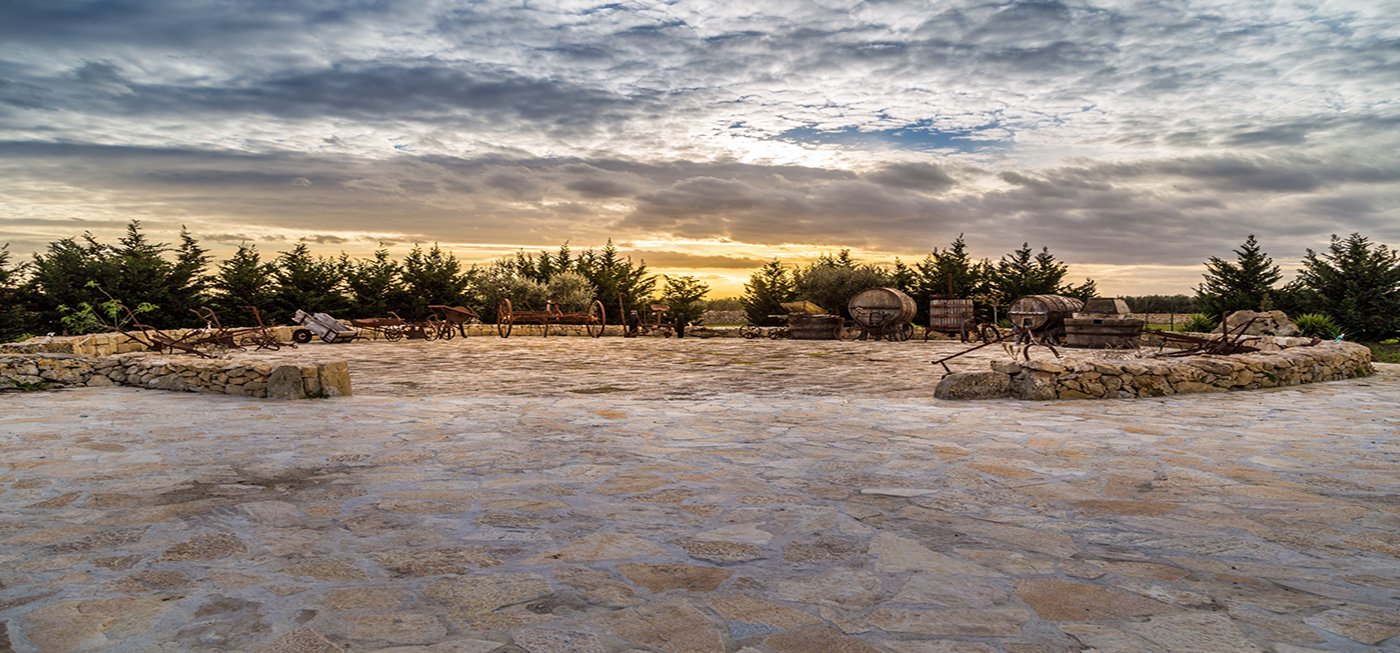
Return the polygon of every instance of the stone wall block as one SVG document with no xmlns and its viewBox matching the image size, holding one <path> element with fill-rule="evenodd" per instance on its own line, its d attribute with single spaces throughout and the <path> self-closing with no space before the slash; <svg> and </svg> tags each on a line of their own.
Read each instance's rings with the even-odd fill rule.
<svg viewBox="0 0 1400 653">
<path fill-rule="evenodd" d="M 266 385 L 266 394 L 268 398 L 279 399 L 304 399 L 306 395 L 302 380 L 301 370 L 300 366 L 283 365 L 275 367 L 270 373 Z"/>
<path fill-rule="evenodd" d="M 1012 396 L 1012 381 L 1010 375 L 996 371 L 974 371 L 970 372 L 958 372 L 944 377 L 935 389 L 934 396 L 939 399 L 966 400 L 1003 398 Z"/>
<path fill-rule="evenodd" d="M 319 366 L 319 379 L 322 391 L 328 396 L 352 396 L 352 391 L 348 363 L 341 361 L 336 361 Z"/>
</svg>

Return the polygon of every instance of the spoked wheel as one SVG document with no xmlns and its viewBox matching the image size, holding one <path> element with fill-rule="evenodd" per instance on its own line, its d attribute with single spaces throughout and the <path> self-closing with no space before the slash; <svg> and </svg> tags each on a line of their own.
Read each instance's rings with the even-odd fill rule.
<svg viewBox="0 0 1400 653">
<path fill-rule="evenodd" d="M 501 338 L 508 338 L 512 330 L 513 318 L 511 303 L 509 299 L 502 299 L 498 305 L 497 312 L 497 331 Z"/>
<path fill-rule="evenodd" d="M 854 341 L 860 339 L 864 333 L 864 329 L 857 323 L 852 320 L 845 320 L 839 329 L 838 334 L 839 339 L 846 341 Z"/>
<path fill-rule="evenodd" d="M 988 323 L 980 326 L 979 331 L 980 338 L 983 343 L 990 343 L 999 341 L 1004 337 L 996 325 Z"/>
<path fill-rule="evenodd" d="M 964 343 L 970 342 L 979 336 L 980 326 L 975 319 L 964 320 L 960 327 L 959 334 L 960 341 Z"/>
<path fill-rule="evenodd" d="M 907 341 L 911 339 L 914 333 L 914 327 L 912 323 L 905 322 L 900 325 L 894 330 L 889 333 L 888 338 L 892 341 Z"/>
<path fill-rule="evenodd" d="M 745 339 L 754 339 L 759 337 L 763 334 L 759 327 L 752 325 L 744 325 L 739 328 L 739 334 Z"/>
<path fill-rule="evenodd" d="M 383 329 L 382 332 L 385 340 L 391 342 L 402 340 L 405 336 L 405 331 L 403 326 L 394 326 Z"/>
<path fill-rule="evenodd" d="M 450 340 L 454 338 L 456 334 L 454 330 L 453 325 L 449 322 L 444 321 L 440 322 L 436 322 L 437 336 L 439 340 Z"/>
<path fill-rule="evenodd" d="M 588 319 L 585 325 L 586 331 L 590 337 L 597 338 L 602 336 L 606 325 L 606 318 L 604 306 L 600 301 L 594 300 L 587 311 Z"/>
</svg>

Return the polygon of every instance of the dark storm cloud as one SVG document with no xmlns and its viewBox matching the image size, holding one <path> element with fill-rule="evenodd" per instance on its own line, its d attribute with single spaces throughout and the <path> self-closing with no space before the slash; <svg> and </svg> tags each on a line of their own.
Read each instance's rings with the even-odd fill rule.
<svg viewBox="0 0 1400 653">
<path fill-rule="evenodd" d="M 891 164 L 876 172 L 866 175 L 869 180 L 882 185 L 928 192 L 937 192 L 949 189 L 956 184 L 956 180 L 939 166 L 928 164 Z"/>
<path fill-rule="evenodd" d="M 36 107 L 52 105 L 68 110 L 98 111 L 129 116 L 187 116 L 191 114 L 266 115 L 289 119 L 344 117 L 374 121 L 411 120 L 442 120 L 464 124 L 482 124 L 493 119 L 541 123 L 553 129 L 568 131 L 591 130 L 599 123 L 616 123 L 647 109 L 651 99 L 638 96 L 628 97 L 559 80 L 531 78 L 510 71 L 458 65 L 450 66 L 426 62 L 403 62 L 396 65 L 344 63 L 328 68 L 239 81 L 237 85 L 212 86 L 205 82 L 181 85 L 138 83 L 124 76 L 121 68 L 111 63 L 88 63 L 64 75 L 81 86 L 107 91 L 96 95 L 64 85 L 64 79 L 35 80 L 31 83 L 8 82 L 0 88 L 0 98 L 14 106 Z"/>
</svg>

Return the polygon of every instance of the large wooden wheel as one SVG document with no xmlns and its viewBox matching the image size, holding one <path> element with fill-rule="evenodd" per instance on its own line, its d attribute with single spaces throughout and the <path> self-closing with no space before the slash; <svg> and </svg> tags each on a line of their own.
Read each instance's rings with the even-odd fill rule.
<svg viewBox="0 0 1400 653">
<path fill-rule="evenodd" d="M 600 301 L 595 300 L 591 304 L 588 310 L 585 328 L 589 336 L 597 338 L 602 336 L 606 325 L 606 318 L 604 306 Z"/>
<path fill-rule="evenodd" d="M 497 312 L 497 326 L 498 334 L 503 338 L 509 337 L 512 329 L 513 319 L 512 306 L 509 299 L 502 299 L 498 305 Z"/>
</svg>

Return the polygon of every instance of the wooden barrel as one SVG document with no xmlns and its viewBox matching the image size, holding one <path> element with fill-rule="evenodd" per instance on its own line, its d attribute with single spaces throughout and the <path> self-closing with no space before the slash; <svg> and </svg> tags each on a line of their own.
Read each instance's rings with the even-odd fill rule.
<svg viewBox="0 0 1400 653">
<path fill-rule="evenodd" d="M 1035 332 L 1059 328 L 1065 320 L 1083 307 L 1083 302 L 1075 298 L 1055 295 L 1031 295 L 1018 298 L 1010 305 L 1008 315 L 1014 327 Z"/>
<path fill-rule="evenodd" d="M 973 300 L 967 299 L 931 298 L 929 302 L 929 330 L 946 333 L 957 333 L 961 331 L 963 324 L 974 316 Z"/>
<path fill-rule="evenodd" d="M 1105 349 L 1135 349 L 1139 347 L 1145 321 L 1137 319 L 1068 318 L 1064 320 L 1065 335 L 1063 344 L 1067 347 L 1076 348 Z"/>
<path fill-rule="evenodd" d="M 793 313 L 788 315 L 788 325 L 791 338 L 797 340 L 832 340 L 837 339 L 840 326 L 844 320 L 839 316 L 827 315 L 811 315 L 800 313 Z"/>
<path fill-rule="evenodd" d="M 868 328 L 876 328 L 891 324 L 900 324 L 912 321 L 917 311 L 916 303 L 910 296 L 896 289 L 885 287 L 878 287 L 864 290 L 856 294 L 848 303 L 848 310 L 853 320 Z"/>
</svg>

